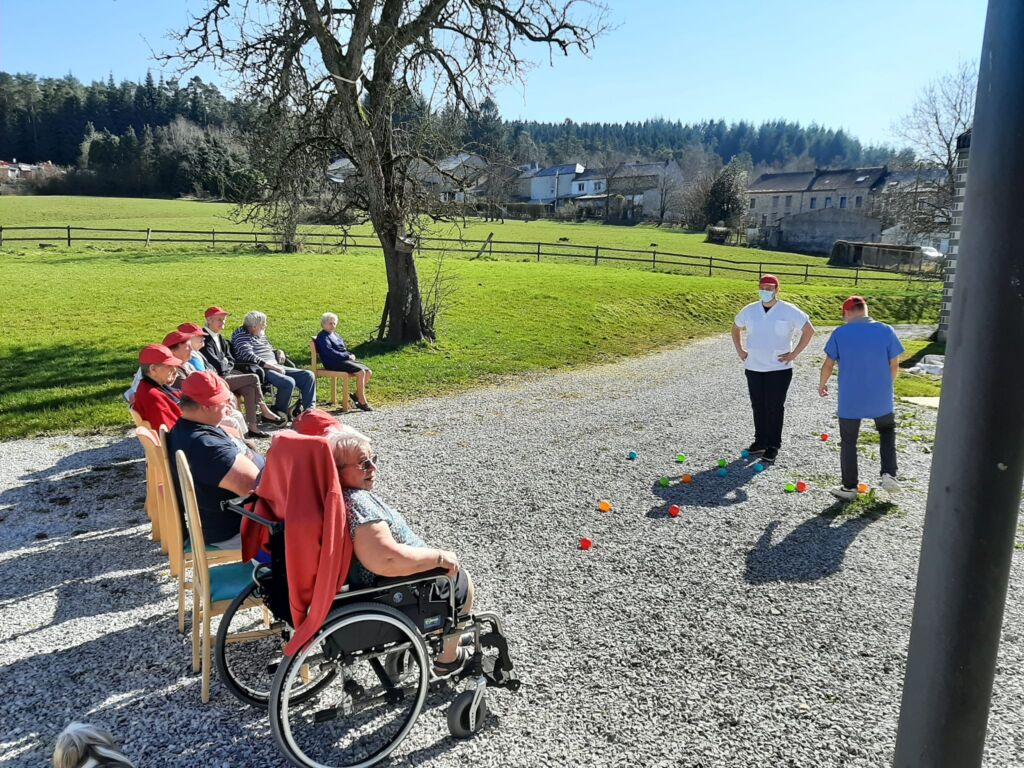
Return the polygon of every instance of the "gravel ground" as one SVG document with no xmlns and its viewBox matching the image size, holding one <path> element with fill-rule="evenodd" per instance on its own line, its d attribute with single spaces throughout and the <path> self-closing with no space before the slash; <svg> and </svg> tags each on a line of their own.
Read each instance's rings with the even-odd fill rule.
<svg viewBox="0 0 1024 768">
<path fill-rule="evenodd" d="M 735 459 L 752 434 L 744 379 L 727 338 L 719 337 L 647 357 L 579 372 L 529 377 L 474 392 L 346 418 L 373 437 L 382 458 L 380 489 L 428 541 L 457 551 L 478 582 L 478 606 L 503 614 L 524 688 L 517 694 L 493 691 L 488 700 L 497 716 L 473 742 L 456 743 L 447 736 L 443 695 L 434 695 L 393 765 L 478 766 L 885 766 L 891 761 L 907 645 L 935 412 L 899 405 L 901 474 L 905 480 L 897 512 L 876 518 L 839 516 L 827 489 L 838 481 L 838 445 L 817 435 L 837 431 L 833 401 L 823 405 L 815 392 L 817 356 L 801 358 L 789 399 L 785 445 L 777 466 L 760 475 L 735 462 L 724 479 L 715 474 L 716 459 Z M 200 704 L 198 677 L 190 674 L 188 640 L 175 632 L 173 589 L 142 512 L 144 466 L 135 439 L 63 437 L 0 443 L 0 691 L 0 765 L 42 766 L 54 735 L 72 718 L 101 723 L 117 733 L 127 752 L 147 766 L 281 766 L 264 714 L 239 705 L 215 680 L 211 705 Z M 1019 555 L 1014 562 L 985 763 L 989 768 L 1024 765 L 1024 613 L 1018 607 L 1024 581 Z M 877 472 L 877 445 L 863 448 L 864 479 Z M 680 485 L 676 453 L 684 451 L 694 484 Z M 803 479 L 811 485 L 807 494 L 784 494 L 784 483 Z M 611 514 L 596 511 L 602 497 L 615 503 Z M 594 539 L 592 551 L 578 550 L 580 535 Z M 676 519 L 666 514 L 673 502 L 683 509 Z"/>
</svg>

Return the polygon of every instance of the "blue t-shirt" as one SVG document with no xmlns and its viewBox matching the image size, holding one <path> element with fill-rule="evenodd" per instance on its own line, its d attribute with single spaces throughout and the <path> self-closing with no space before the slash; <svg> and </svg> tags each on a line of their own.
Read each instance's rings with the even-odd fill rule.
<svg viewBox="0 0 1024 768">
<path fill-rule="evenodd" d="M 894 412 L 894 400 L 890 361 L 904 352 L 904 348 L 892 327 L 863 317 L 850 322 L 834 330 L 825 346 L 825 355 L 839 363 L 838 417 L 856 419 L 876 418 Z"/>
<path fill-rule="evenodd" d="M 191 356 L 189 362 L 196 371 L 206 371 L 207 369 L 206 362 L 200 353 L 194 351 Z"/>
<path fill-rule="evenodd" d="M 375 494 L 369 491 L 360 489 L 345 489 L 343 493 L 347 514 L 347 518 L 350 534 L 354 536 L 356 529 L 361 526 L 378 522 L 385 522 L 396 542 L 414 547 L 426 547 L 425 542 L 413 532 L 401 514 L 386 504 Z M 377 576 L 364 567 L 353 554 L 348 579 L 353 588 L 374 586 Z"/>
<path fill-rule="evenodd" d="M 240 532 L 241 517 L 235 513 L 223 511 L 220 506 L 221 501 L 235 498 L 236 494 L 226 489 L 220 488 L 219 484 L 227 474 L 239 453 L 248 452 L 220 428 L 180 418 L 167 435 L 168 451 L 182 514 L 186 514 L 178 480 L 176 454 L 179 449 L 185 453 L 194 482 L 197 501 L 205 542 L 211 545 L 229 539 Z"/>
<path fill-rule="evenodd" d="M 348 351 L 344 341 L 337 333 L 329 333 L 325 330 L 321 330 L 316 338 L 315 343 L 319 357 L 325 368 L 332 369 L 339 365 L 350 360 L 352 356 Z"/>
</svg>

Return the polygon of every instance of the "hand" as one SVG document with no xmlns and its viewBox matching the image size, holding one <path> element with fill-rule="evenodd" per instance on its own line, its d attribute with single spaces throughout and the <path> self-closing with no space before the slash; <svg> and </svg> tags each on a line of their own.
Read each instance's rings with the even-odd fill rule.
<svg viewBox="0 0 1024 768">
<path fill-rule="evenodd" d="M 828 396 L 829 392 L 827 385 L 820 385 L 818 389 L 819 395 L 824 398 Z"/>
<path fill-rule="evenodd" d="M 742 349 L 738 349 L 737 352 L 740 360 L 745 362 L 748 357 L 748 352 Z"/>
<path fill-rule="evenodd" d="M 794 361 L 799 355 L 795 352 L 789 352 L 778 356 L 778 361 L 782 363 L 789 363 Z"/>
<path fill-rule="evenodd" d="M 445 568 L 448 572 L 448 576 L 453 579 L 457 576 L 460 566 L 457 556 L 453 552 L 442 550 L 438 550 L 438 556 L 437 567 Z"/>
<path fill-rule="evenodd" d="M 279 373 L 283 374 L 285 371 L 285 367 L 276 363 L 269 363 L 266 364 L 266 368 Z"/>
</svg>

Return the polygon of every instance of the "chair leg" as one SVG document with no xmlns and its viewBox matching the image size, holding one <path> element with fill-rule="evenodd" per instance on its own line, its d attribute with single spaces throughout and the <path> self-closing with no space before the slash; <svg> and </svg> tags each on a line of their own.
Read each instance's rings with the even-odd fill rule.
<svg viewBox="0 0 1024 768">
<path fill-rule="evenodd" d="M 179 634 L 184 634 L 185 630 L 185 583 L 184 574 L 179 566 L 178 577 L 178 628 Z"/>
<path fill-rule="evenodd" d="M 337 381 L 338 377 L 332 375 L 331 380 L 331 386 L 332 406 L 337 407 L 338 403 L 337 396 Z"/>
<path fill-rule="evenodd" d="M 210 632 L 210 619 L 209 612 L 204 610 L 203 615 L 202 640 L 202 701 L 204 704 L 209 702 L 210 698 L 210 669 L 211 655 Z"/>
<path fill-rule="evenodd" d="M 343 388 L 342 403 L 342 407 L 341 409 L 343 413 L 347 413 L 350 409 L 349 382 L 350 377 L 346 375 L 342 377 Z"/>
<path fill-rule="evenodd" d="M 193 673 L 200 672 L 200 635 L 200 613 L 198 597 L 195 589 L 193 586 L 192 595 L 193 610 L 192 614 L 192 661 Z"/>
</svg>

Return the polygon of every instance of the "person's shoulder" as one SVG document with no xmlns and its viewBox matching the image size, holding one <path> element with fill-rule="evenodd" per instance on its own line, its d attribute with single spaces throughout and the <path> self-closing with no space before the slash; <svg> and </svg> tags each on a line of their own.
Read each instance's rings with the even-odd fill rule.
<svg viewBox="0 0 1024 768">
<path fill-rule="evenodd" d="M 779 302 L 786 311 L 786 312 L 803 318 L 807 318 L 807 313 L 794 303 L 783 300 Z"/>
<path fill-rule="evenodd" d="M 751 302 L 741 308 L 737 314 L 737 317 L 746 317 L 752 312 L 754 308 L 760 305 L 760 302 Z"/>
</svg>

